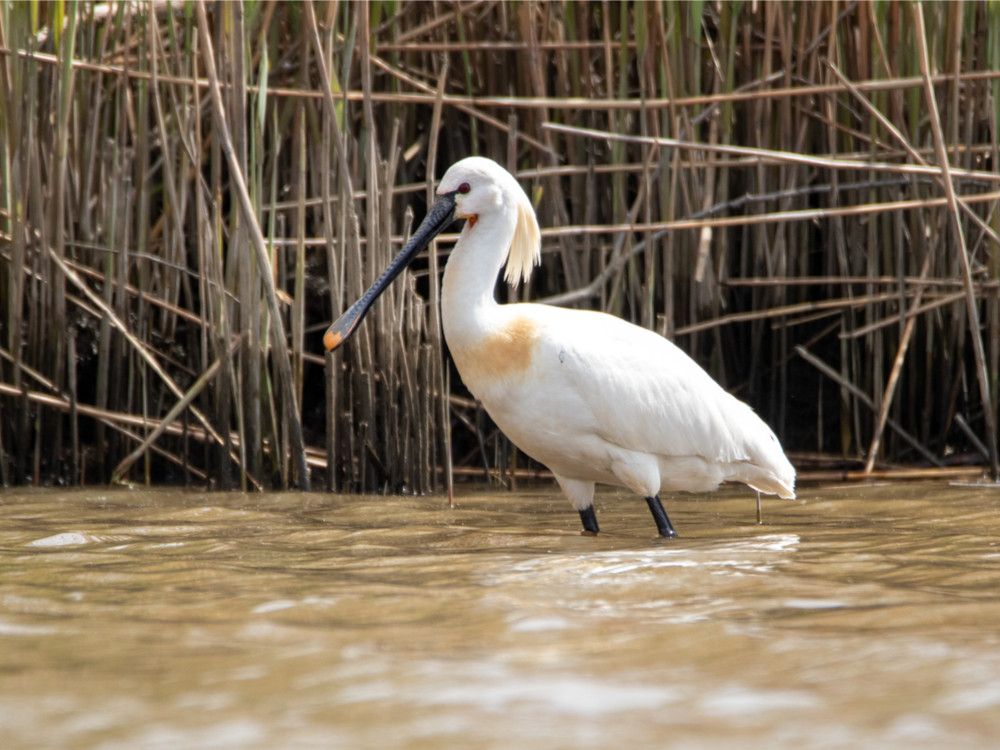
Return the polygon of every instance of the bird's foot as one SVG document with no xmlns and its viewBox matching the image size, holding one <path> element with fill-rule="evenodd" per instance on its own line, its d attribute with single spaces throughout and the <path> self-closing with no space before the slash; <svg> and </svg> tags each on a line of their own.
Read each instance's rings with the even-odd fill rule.
<svg viewBox="0 0 1000 750">
<path fill-rule="evenodd" d="M 578 511 L 584 528 L 581 534 L 584 535 L 596 536 L 599 532 L 599 528 L 593 504 L 585 509 Z"/>
</svg>

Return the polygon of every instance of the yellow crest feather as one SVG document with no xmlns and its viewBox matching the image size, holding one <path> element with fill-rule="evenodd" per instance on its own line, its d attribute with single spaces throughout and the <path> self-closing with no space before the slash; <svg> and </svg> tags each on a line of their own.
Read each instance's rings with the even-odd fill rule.
<svg viewBox="0 0 1000 750">
<path fill-rule="evenodd" d="M 522 192 L 522 199 L 518 201 L 517 210 L 517 222 L 512 242 L 508 254 L 504 276 L 505 281 L 512 286 L 516 285 L 519 280 L 528 281 L 530 277 L 534 266 L 540 262 L 541 255 L 540 244 L 540 231 L 535 213 L 526 195 Z"/>
</svg>

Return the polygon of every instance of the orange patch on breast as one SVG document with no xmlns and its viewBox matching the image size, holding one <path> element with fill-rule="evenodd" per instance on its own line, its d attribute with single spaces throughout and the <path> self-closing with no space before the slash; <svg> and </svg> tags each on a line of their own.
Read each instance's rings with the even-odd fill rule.
<svg viewBox="0 0 1000 750">
<path fill-rule="evenodd" d="M 514 318 L 502 328 L 462 351 L 452 351 L 462 379 L 473 380 L 510 377 L 525 372 L 531 365 L 539 333 L 538 324 L 528 316 Z"/>
</svg>

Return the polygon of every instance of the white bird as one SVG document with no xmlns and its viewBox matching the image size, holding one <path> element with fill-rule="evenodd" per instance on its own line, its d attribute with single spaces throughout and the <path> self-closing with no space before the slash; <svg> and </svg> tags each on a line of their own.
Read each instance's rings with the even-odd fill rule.
<svg viewBox="0 0 1000 750">
<path fill-rule="evenodd" d="M 662 537 L 677 536 L 657 495 L 663 490 L 709 491 L 728 481 L 740 481 L 761 492 L 794 499 L 795 472 L 773 432 L 746 404 L 731 396 L 682 350 L 660 335 L 608 314 L 533 304 L 498 304 L 493 296 L 497 277 L 506 262 L 506 281 L 527 280 L 540 258 L 540 234 L 535 214 L 526 194 L 511 174 L 490 159 L 469 156 L 450 167 L 439 185 L 436 201 L 410 241 L 366 294 L 330 327 L 323 340 L 328 349 L 335 349 L 350 335 L 379 294 L 430 241 L 457 218 L 467 219 L 444 272 L 441 303 L 444 334 L 460 376 L 502 431 L 525 453 L 549 468 L 581 518 L 585 532 L 599 532 L 593 505 L 595 483 L 623 486 L 645 498 Z"/>
</svg>

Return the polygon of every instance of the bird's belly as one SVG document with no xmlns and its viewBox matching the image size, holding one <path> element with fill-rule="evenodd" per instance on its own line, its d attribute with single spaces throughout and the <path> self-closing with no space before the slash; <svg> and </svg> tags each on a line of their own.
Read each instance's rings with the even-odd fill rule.
<svg viewBox="0 0 1000 750">
<path fill-rule="evenodd" d="M 637 489 L 632 477 L 645 476 L 646 492 L 669 491 L 701 492 L 715 490 L 721 483 L 733 478 L 737 465 L 696 455 L 671 455 L 631 450 L 602 438 L 599 429 L 586 428 L 578 422 L 579 411 L 551 399 L 539 400 L 510 386 L 500 390 L 493 385 L 481 389 L 477 395 L 494 422 L 521 451 L 562 477 Z"/>
<path fill-rule="evenodd" d="M 478 381 L 465 380 L 470 390 L 480 401 L 491 418 L 505 435 L 523 452 L 555 473 L 571 478 L 613 484 L 618 483 L 611 468 L 611 459 L 607 444 L 588 426 L 580 423 L 581 407 L 572 403 L 572 396 L 568 392 L 540 399 L 537 388 L 517 379 Z"/>
<path fill-rule="evenodd" d="M 713 461 L 697 455 L 663 455 L 629 450 L 609 442 L 594 434 L 563 432 L 556 427 L 546 427 L 519 420 L 506 420 L 503 415 L 493 415 L 487 406 L 487 411 L 501 429 L 519 449 L 560 476 L 572 479 L 626 487 L 639 491 L 638 484 L 648 487 L 642 492 L 675 491 L 698 492 L 715 490 L 733 472 L 729 464 Z"/>
<path fill-rule="evenodd" d="M 561 432 L 556 425 L 541 425 L 506 419 L 493 413 L 487 408 L 488 412 L 507 437 L 523 452 L 555 473 L 566 478 L 610 484 L 622 484 L 613 473 L 610 447 L 595 435 Z"/>
</svg>

